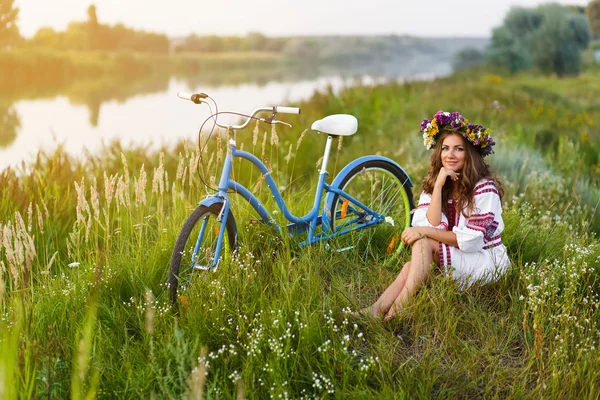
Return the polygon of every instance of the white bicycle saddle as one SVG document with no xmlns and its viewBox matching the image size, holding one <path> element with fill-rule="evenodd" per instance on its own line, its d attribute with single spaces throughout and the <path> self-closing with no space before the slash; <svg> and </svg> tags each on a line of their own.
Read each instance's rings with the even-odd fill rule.
<svg viewBox="0 0 600 400">
<path fill-rule="evenodd" d="M 350 136 L 357 132 L 358 125 L 358 121 L 353 115 L 345 114 L 335 114 L 316 121 L 312 124 L 311 129 L 322 133 L 324 133 L 335 136 Z"/>
</svg>

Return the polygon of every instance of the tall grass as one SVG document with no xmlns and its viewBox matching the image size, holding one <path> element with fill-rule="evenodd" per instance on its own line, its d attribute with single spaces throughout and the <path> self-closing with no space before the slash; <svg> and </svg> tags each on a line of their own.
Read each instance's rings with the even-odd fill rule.
<svg viewBox="0 0 600 400">
<path fill-rule="evenodd" d="M 394 278 L 408 254 L 395 266 L 365 265 L 350 252 L 336 253 L 320 245 L 302 248 L 288 237 L 276 238 L 269 227 L 245 222 L 256 215 L 239 199 L 232 204 L 240 233 L 240 256 L 197 278 L 176 313 L 169 303 L 165 284 L 172 247 L 185 217 L 208 192 L 203 182 L 215 185 L 219 177 L 219 163 L 227 150 L 224 132 L 211 139 L 207 147 L 183 142 L 158 152 L 112 144 L 79 162 L 62 151 L 40 155 L 33 164 L 0 173 L 0 321 L 0 397 L 64 398 L 317 398 L 332 397 L 443 398 L 518 397 L 597 398 L 599 373 L 598 284 L 600 261 L 597 214 L 599 184 L 593 171 L 598 160 L 573 157 L 574 148 L 597 146 L 598 133 L 586 122 L 573 121 L 564 130 L 587 129 L 587 137 L 562 134 L 553 148 L 531 138 L 548 126 L 561 130 L 564 115 L 597 115 L 589 103 L 574 104 L 564 81 L 542 91 L 563 98 L 552 102 L 555 112 L 541 119 L 533 116 L 532 80 L 484 76 L 468 80 L 461 76 L 441 81 L 349 88 L 338 95 L 318 93 L 303 105 L 303 114 L 287 119 L 297 128 L 272 130 L 262 125 L 237 135 L 238 147 L 251 150 L 267 162 L 294 214 L 301 215 L 311 207 L 324 138 L 303 128 L 327 113 L 350 112 L 360 120 L 359 134 L 344 139 L 332 153 L 331 176 L 350 160 L 362 154 L 379 153 L 398 160 L 417 184 L 428 165 L 428 155 L 415 132 L 419 121 L 440 109 L 459 109 L 472 120 L 503 129 L 498 135 L 498 153 L 490 159 L 507 181 L 508 193 L 504 200 L 506 229 L 503 236 L 514 267 L 498 282 L 461 291 L 451 280 L 438 277 L 430 281 L 394 321 L 385 324 L 377 320 L 351 318 L 347 312 L 371 303 Z M 250 172 L 243 162 L 234 163 L 234 177 L 263 199 L 269 211 L 277 209 L 258 172 Z M 277 223 L 285 223 L 280 213 L 272 213 Z M 502 110 L 492 103 L 495 99 L 507 108 Z"/>
</svg>

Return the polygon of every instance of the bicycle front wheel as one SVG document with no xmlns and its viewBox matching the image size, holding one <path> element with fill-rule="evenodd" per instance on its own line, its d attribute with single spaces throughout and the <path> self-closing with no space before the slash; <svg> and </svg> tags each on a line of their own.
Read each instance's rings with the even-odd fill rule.
<svg viewBox="0 0 600 400">
<path fill-rule="evenodd" d="M 171 259 L 168 279 L 169 297 L 172 303 L 176 303 L 181 293 L 189 287 L 193 277 L 204 271 L 214 269 L 223 261 L 232 256 L 237 247 L 237 232 L 234 217 L 230 209 L 227 219 L 224 223 L 217 220 L 223 204 L 217 203 L 207 207 L 201 205 L 192 212 L 185 222 L 175 244 Z M 219 234 L 223 227 L 225 230 L 220 255 L 216 259 L 216 251 Z"/>
<path fill-rule="evenodd" d="M 364 263 L 385 263 L 391 261 L 400 253 L 404 246 L 400 238 L 401 232 L 410 225 L 412 208 L 414 208 L 413 196 L 409 179 L 404 172 L 394 164 L 381 160 L 369 160 L 358 165 L 349 172 L 342 180 L 339 187 L 342 191 L 368 208 L 368 212 L 350 200 L 340 195 L 334 196 L 328 208 L 332 211 L 331 228 L 333 233 L 341 236 L 333 242 L 337 245 L 338 251 L 350 251 L 358 257 L 358 261 Z M 379 216 L 384 218 L 378 223 L 374 223 Z"/>
</svg>

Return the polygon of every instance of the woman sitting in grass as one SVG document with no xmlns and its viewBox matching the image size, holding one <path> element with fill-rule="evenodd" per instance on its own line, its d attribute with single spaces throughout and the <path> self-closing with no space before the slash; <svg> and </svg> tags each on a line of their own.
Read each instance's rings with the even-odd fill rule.
<svg viewBox="0 0 600 400">
<path fill-rule="evenodd" d="M 422 184 L 422 193 L 413 217 L 412 226 L 403 231 L 401 238 L 406 245 L 412 246 L 412 258 L 404 266 L 396 279 L 373 305 L 362 311 L 377 317 L 385 316 L 386 320 L 393 318 L 426 281 L 432 272 L 432 263 L 436 264 L 445 275 L 452 276 L 464 287 L 474 282 L 489 282 L 507 270 L 510 263 L 500 236 L 504 226 L 502 218 L 501 198 L 504 192 L 502 183 L 484 160 L 485 156 L 493 153 L 494 140 L 484 126 L 471 124 L 457 112 L 451 113 L 438 111 L 431 120 L 425 119 L 421 124 L 425 147 L 433 150 L 430 168 Z"/>
</svg>

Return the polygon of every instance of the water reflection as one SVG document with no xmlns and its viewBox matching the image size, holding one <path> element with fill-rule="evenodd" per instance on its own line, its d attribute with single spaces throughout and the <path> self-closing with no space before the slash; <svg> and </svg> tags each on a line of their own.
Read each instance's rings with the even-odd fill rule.
<svg viewBox="0 0 600 400">
<path fill-rule="evenodd" d="M 199 125 L 208 115 L 208 110 L 198 108 L 190 109 L 190 105 L 178 101 L 174 96 L 177 91 L 207 91 L 226 109 L 245 112 L 261 106 L 280 104 L 286 99 L 289 105 L 307 98 L 316 90 L 322 90 L 329 86 L 336 90 L 349 84 L 377 82 L 388 79 L 413 78 L 419 73 L 442 75 L 450 72 L 449 63 L 439 63 L 425 70 L 417 58 L 402 63 L 379 63 L 375 65 L 348 65 L 324 67 L 308 64 L 301 67 L 243 68 L 220 70 L 202 70 L 192 73 L 143 75 L 139 77 L 130 75 L 88 79 L 64 79 L 43 84 L 38 81 L 34 86 L 0 88 L 0 115 L 2 123 L 0 134 L 0 169 L 32 157 L 40 150 L 51 150 L 59 144 L 75 155 L 85 148 L 93 150 L 112 140 L 122 141 L 125 146 L 129 143 L 156 145 L 171 143 L 176 138 L 186 137 L 193 138 Z"/>
<path fill-rule="evenodd" d="M 17 132 L 21 125 L 21 122 L 19 116 L 11 104 L 5 104 L 0 102 L 0 148 L 6 147 L 12 143 L 17 137 Z"/>
</svg>

